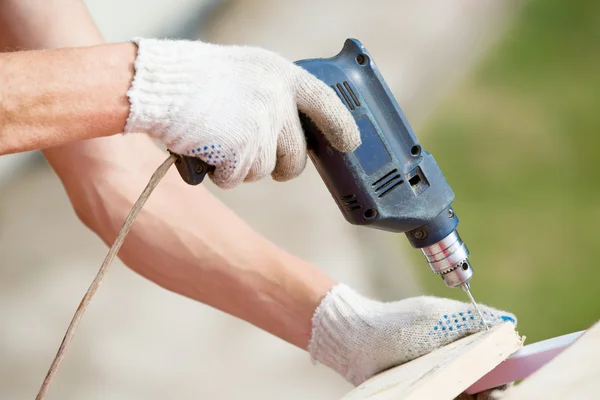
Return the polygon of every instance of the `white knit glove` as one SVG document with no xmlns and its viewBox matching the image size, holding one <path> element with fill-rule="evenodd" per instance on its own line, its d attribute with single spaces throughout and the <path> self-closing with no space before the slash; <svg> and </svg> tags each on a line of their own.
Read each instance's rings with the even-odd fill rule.
<svg viewBox="0 0 600 400">
<path fill-rule="evenodd" d="M 329 291 L 313 315 L 313 329 L 309 347 L 309 351 L 313 360 L 324 364 L 338 372 L 350 382 L 357 386 L 379 372 L 404 363 L 430 352 L 434 349 L 486 328 L 470 304 L 448 299 L 427 296 L 411 298 L 395 302 L 379 302 L 362 296 L 344 284 L 338 284 Z M 516 317 L 509 313 L 479 305 L 489 325 L 494 325 L 505 322 L 516 323 Z"/>
<path fill-rule="evenodd" d="M 338 151 L 353 151 L 361 143 L 359 130 L 351 114 L 331 88 L 297 65 L 274 53 L 260 48 L 209 44 L 197 41 L 179 41 L 135 38 L 134 42 L 138 45 L 134 78 L 127 94 L 130 101 L 130 112 L 124 132 L 144 132 L 162 141 L 168 149 L 178 154 L 195 156 L 216 167 L 214 174 L 209 175 L 215 184 L 222 188 L 232 188 L 245 181 L 255 181 L 270 175 L 277 181 L 286 181 L 299 175 L 305 168 L 307 155 L 305 137 L 298 116 L 298 110 L 309 116 Z"/>
</svg>

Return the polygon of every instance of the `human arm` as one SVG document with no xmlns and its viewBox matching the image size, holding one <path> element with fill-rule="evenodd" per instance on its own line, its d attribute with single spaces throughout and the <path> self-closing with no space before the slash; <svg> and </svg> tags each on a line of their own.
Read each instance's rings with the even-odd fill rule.
<svg viewBox="0 0 600 400">
<path fill-rule="evenodd" d="M 77 48 L 0 53 L 0 155 L 53 147 L 74 141 L 112 135 L 122 132 L 129 112 L 129 102 L 126 94 L 134 73 L 133 65 L 136 54 L 136 46 L 131 42 Z"/>
<path fill-rule="evenodd" d="M 129 267 L 163 287 L 214 307 L 253 324 L 310 353 L 313 359 L 334 369 L 356 386 L 377 372 L 410 360 L 467 335 L 483 330 L 484 326 L 469 304 L 452 300 L 425 296 L 386 303 L 364 297 L 349 287 L 336 281 L 314 266 L 280 249 L 259 235 L 201 186 L 191 188 L 182 182 L 176 171 L 172 170 L 159 185 L 140 214 L 121 250 L 120 257 Z M 80 218 L 108 244 L 112 242 L 125 217 L 150 175 L 147 171 L 162 161 L 162 157 L 136 158 L 138 162 L 131 166 L 127 159 L 127 142 L 109 150 L 100 160 L 94 153 L 81 153 L 69 162 L 78 165 L 86 165 L 87 172 L 75 168 L 63 181 Z M 516 318 L 511 314 L 480 305 L 489 325 L 506 322 L 516 323 Z M 54 169 L 71 168 L 58 162 Z M 129 141 L 146 139 L 130 137 L 124 139 Z M 195 190 L 202 190 L 202 195 L 195 195 Z M 82 183 L 91 176 L 91 181 Z"/>
<path fill-rule="evenodd" d="M 317 305 L 334 281 L 315 267 L 283 251 L 260 236 L 202 186 L 192 187 L 183 182 L 173 168 L 155 190 L 134 224 L 119 254 L 120 259 L 132 269 L 163 287 L 214 307 L 247 321 L 299 347 L 306 349 L 311 330 L 311 318 Z M 166 156 L 141 135 L 129 137 L 98 139 L 93 149 L 81 151 L 63 157 L 56 154 L 51 163 L 60 176 L 78 215 L 109 246 L 153 171 Z M 85 165 L 85 168 L 73 168 L 73 165 Z M 145 156 L 138 156 L 140 148 Z"/>
</svg>

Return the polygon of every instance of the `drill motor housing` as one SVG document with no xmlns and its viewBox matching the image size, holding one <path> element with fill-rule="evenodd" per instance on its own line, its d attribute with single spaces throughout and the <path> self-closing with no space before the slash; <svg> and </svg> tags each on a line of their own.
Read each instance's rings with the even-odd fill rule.
<svg viewBox="0 0 600 400">
<path fill-rule="evenodd" d="M 454 199 L 454 194 L 432 155 L 422 147 L 406 118 L 370 55 L 361 42 L 355 39 L 347 39 L 341 51 L 333 57 L 302 60 L 296 63 L 332 88 L 351 112 L 360 130 L 362 143 L 353 153 L 342 153 L 331 147 L 327 139 L 307 116 L 299 114 L 307 140 L 309 156 L 345 218 L 350 223 L 398 233 L 404 233 L 412 246 L 421 249 L 433 271 L 441 275 L 447 285 L 453 287 L 464 285 L 468 287 L 473 271 L 467 260 L 469 252 L 456 231 L 458 219 L 451 206 Z"/>
</svg>

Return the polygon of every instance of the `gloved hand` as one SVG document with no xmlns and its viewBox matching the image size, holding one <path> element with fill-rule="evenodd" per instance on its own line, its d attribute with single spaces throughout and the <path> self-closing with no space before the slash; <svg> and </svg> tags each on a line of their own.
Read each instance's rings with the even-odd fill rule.
<svg viewBox="0 0 600 400">
<path fill-rule="evenodd" d="M 325 364 L 345 377 L 348 381 L 357 386 L 379 372 L 404 363 L 430 352 L 434 349 L 486 328 L 470 304 L 448 299 L 427 296 L 410 298 L 395 302 L 380 302 L 362 296 L 344 284 L 337 284 L 328 293 L 317 308 L 313 317 L 313 328 L 308 350 L 313 360 Z M 479 305 L 489 325 L 494 325 L 508 321 L 516 325 L 516 317 L 510 313 Z"/>
<path fill-rule="evenodd" d="M 138 46 L 134 76 L 128 95 L 130 102 L 130 112 L 124 132 L 144 132 L 162 141 L 169 150 L 179 154 L 195 156 L 217 168 L 211 178 L 220 188 L 232 188 L 245 181 L 255 181 L 270 175 L 277 181 L 285 181 L 298 176 L 305 168 L 307 155 L 305 138 L 298 116 L 299 110 L 309 116 L 337 150 L 346 152 L 355 150 L 360 143 L 360 134 L 353 117 L 332 89 L 306 71 L 280 56 L 264 49 L 252 47 L 214 45 L 196 41 L 182 41 L 147 39 L 133 39 Z"/>
</svg>

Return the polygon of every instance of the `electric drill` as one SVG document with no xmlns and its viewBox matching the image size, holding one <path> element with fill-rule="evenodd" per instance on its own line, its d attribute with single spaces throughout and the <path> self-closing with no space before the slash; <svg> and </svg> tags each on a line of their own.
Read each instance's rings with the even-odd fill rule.
<svg viewBox="0 0 600 400">
<path fill-rule="evenodd" d="M 362 143 L 353 153 L 342 153 L 332 148 L 325 137 L 307 116 L 299 113 L 306 137 L 309 156 L 336 203 L 347 221 L 353 224 L 404 234 L 412 246 L 422 251 L 432 271 L 440 276 L 448 287 L 459 287 L 466 292 L 477 311 L 484 320 L 469 290 L 473 270 L 468 260 L 469 252 L 456 230 L 459 221 L 452 207 L 454 194 L 432 155 L 422 147 L 373 60 L 361 42 L 355 39 L 347 39 L 341 51 L 333 57 L 302 60 L 296 63 L 332 88 L 351 112 L 360 130 Z M 176 165 L 183 180 L 192 185 L 200 183 L 212 167 L 197 158 L 178 156 Z"/>
</svg>

